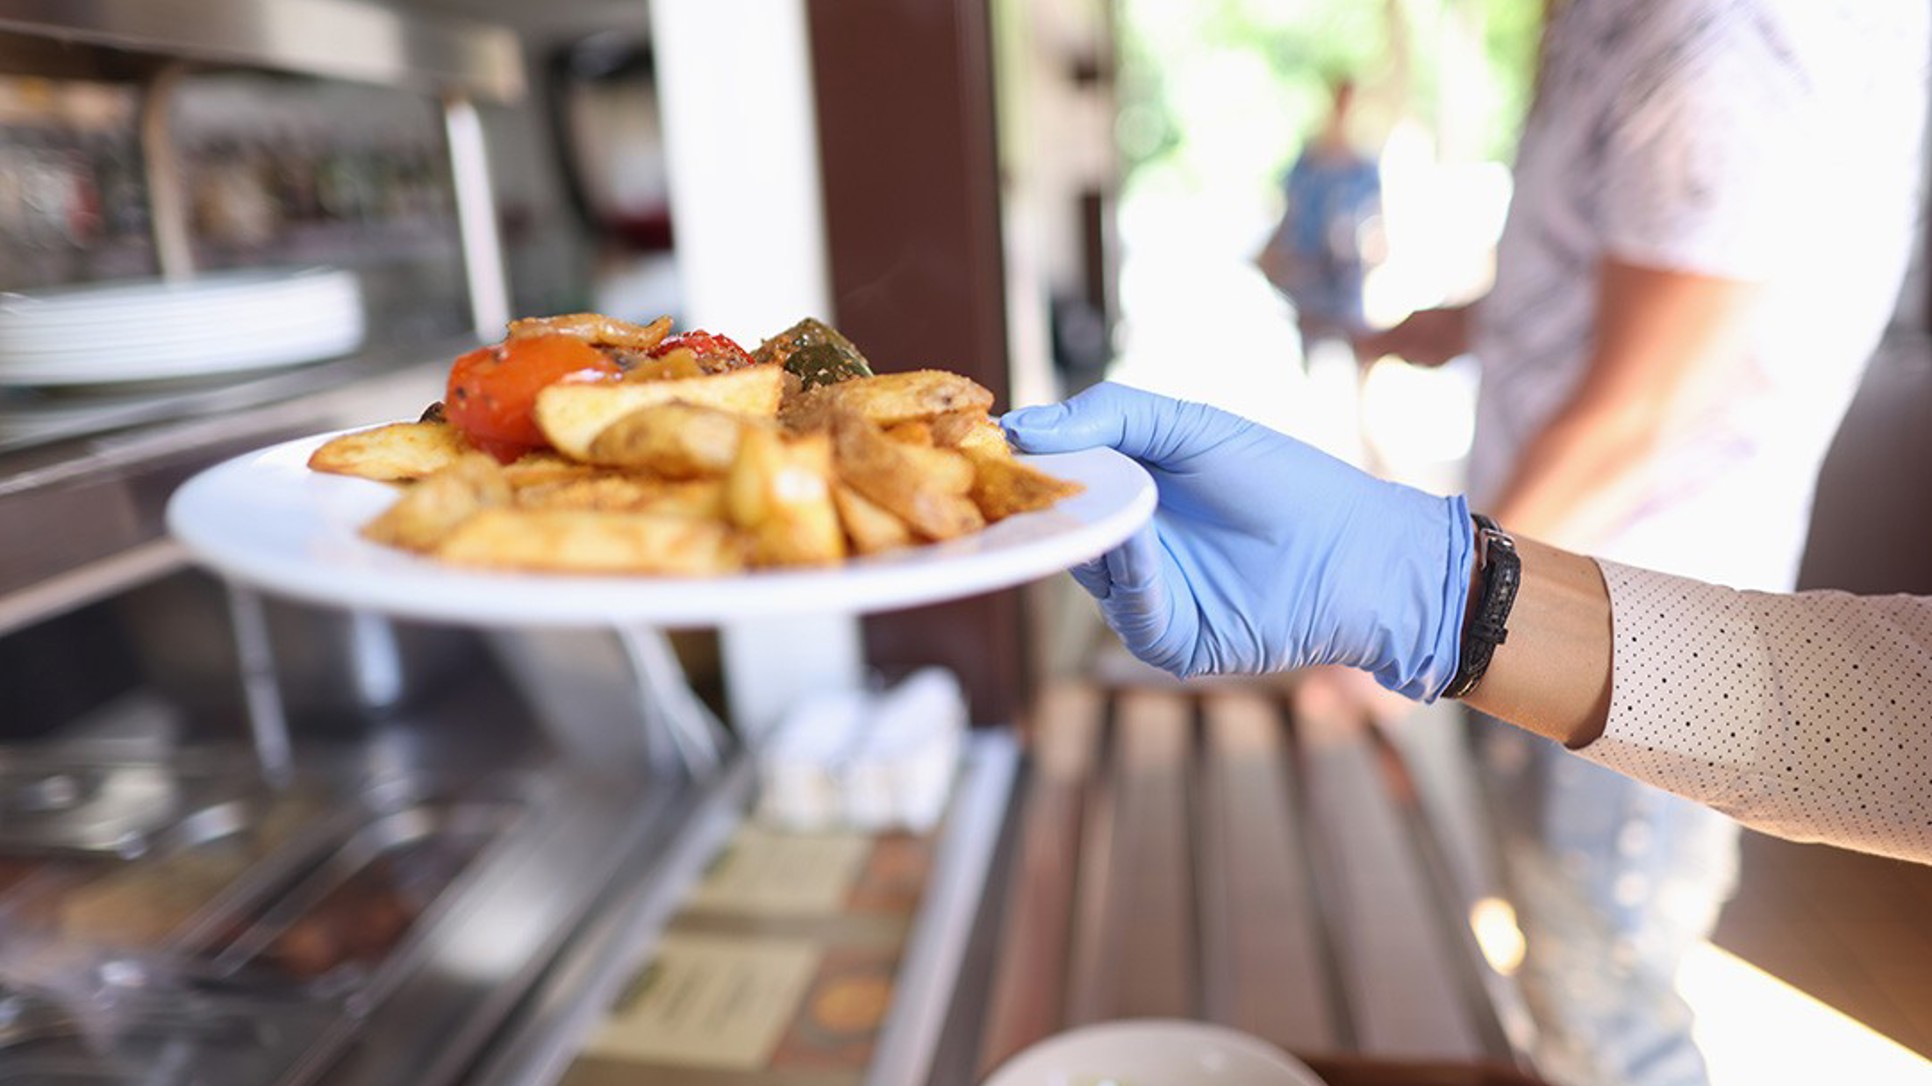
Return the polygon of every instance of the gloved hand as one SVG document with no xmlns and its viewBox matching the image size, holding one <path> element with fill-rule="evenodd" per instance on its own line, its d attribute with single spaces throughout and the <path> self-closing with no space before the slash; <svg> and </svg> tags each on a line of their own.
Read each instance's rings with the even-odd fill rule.
<svg viewBox="0 0 1932 1086">
<path fill-rule="evenodd" d="M 1344 664 L 1369 670 L 1386 687 L 1415 699 L 1434 699 L 1455 675 L 1473 551 L 1473 525 L 1462 497 L 1444 499 L 1375 478 L 1298 441 L 1218 409 L 1103 383 L 1061 404 L 1015 410 L 1000 420 L 1011 441 L 1023 451 L 1045 453 L 1107 445 L 1137 460 L 1152 474 L 1160 495 L 1153 521 L 1119 548 L 1070 572 L 1100 603 L 1104 616 L 1136 657 L 1178 676 L 1264 672 L 1322 664 Z"/>
</svg>

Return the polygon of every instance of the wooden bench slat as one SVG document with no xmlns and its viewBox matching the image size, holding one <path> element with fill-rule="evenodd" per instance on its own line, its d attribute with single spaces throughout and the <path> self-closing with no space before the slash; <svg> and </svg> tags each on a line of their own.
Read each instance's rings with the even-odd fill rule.
<svg viewBox="0 0 1932 1086">
<path fill-rule="evenodd" d="M 1116 763 L 1118 792 L 1115 882 L 1124 916 L 1120 927 L 1118 984 L 1110 1017 L 1188 1017 L 1196 1014 L 1197 956 L 1192 857 L 1193 839 L 1187 783 L 1191 775 L 1192 700 L 1174 691 L 1136 691 L 1119 697 L 1114 736 L 1120 754 Z"/>
<path fill-rule="evenodd" d="M 1082 805 L 1099 747 L 1104 703 L 1101 693 L 1090 685 L 1068 683 L 1042 691 L 1029 735 L 1031 763 L 1021 815 L 1022 823 L 1008 895 L 980 1057 L 982 1075 L 1018 1051 L 1064 1027 L 1071 956 L 1075 877 L 1081 850 Z"/>
<path fill-rule="evenodd" d="M 1279 710 L 1273 699 L 1246 692 L 1209 695 L 1203 701 L 1205 741 L 1201 781 L 1201 916 L 1205 1014 L 1210 1018 L 1295 1051 L 1333 1051 L 1341 1046 L 1327 959 L 1320 945 L 1320 918 L 1313 902 L 1288 772 L 1286 742 Z"/>
<path fill-rule="evenodd" d="M 1371 747 L 1358 722 L 1300 720 L 1296 727 L 1300 775 L 1324 847 L 1317 857 L 1319 875 L 1333 884 L 1323 889 L 1334 903 L 1331 930 L 1360 1050 L 1394 1058 L 1466 1060 L 1481 1057 L 1483 1047 L 1463 1003 L 1465 996 L 1441 934 L 1440 919 L 1430 916 L 1431 898 Z"/>
<path fill-rule="evenodd" d="M 1113 887 L 1114 869 L 1116 786 L 1111 768 L 1113 703 L 1111 697 L 1100 715 L 1102 732 L 1095 766 L 1081 801 L 1081 820 L 1078 840 L 1064 1022 L 1068 1028 L 1107 1019 L 1118 949 L 1114 928 L 1119 920 L 1118 897 Z"/>
</svg>

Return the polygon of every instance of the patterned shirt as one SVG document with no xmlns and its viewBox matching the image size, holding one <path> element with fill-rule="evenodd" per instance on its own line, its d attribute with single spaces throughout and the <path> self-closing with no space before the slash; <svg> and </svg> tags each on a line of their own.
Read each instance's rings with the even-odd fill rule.
<svg viewBox="0 0 1932 1086">
<path fill-rule="evenodd" d="M 1604 259 L 1763 284 L 1739 368 L 1721 375 L 1671 419 L 1645 473 L 1645 498 L 1608 538 L 1550 540 L 1588 553 L 1740 587 L 1789 588 L 1795 573 L 1818 467 L 1892 309 L 1913 239 L 1931 24 L 1925 0 L 1572 0 L 1550 26 L 1536 105 L 1527 122 L 1515 170 L 1517 194 L 1499 247 L 1496 283 L 1478 314 L 1476 352 L 1484 369 L 1469 487 L 1478 503 L 1492 503 L 1521 449 L 1569 399 L 1588 365 L 1596 332 L 1597 272 Z"/>
<path fill-rule="evenodd" d="M 1614 614 L 1613 693 L 1605 734 L 1577 753 L 1600 764 L 1724 812 L 1745 824 L 1793 840 L 1818 841 L 1921 862 L 1932 862 L 1932 599 L 1906 596 L 1865 597 L 1827 591 L 1782 595 L 1737 591 L 1600 560 Z"/>
</svg>

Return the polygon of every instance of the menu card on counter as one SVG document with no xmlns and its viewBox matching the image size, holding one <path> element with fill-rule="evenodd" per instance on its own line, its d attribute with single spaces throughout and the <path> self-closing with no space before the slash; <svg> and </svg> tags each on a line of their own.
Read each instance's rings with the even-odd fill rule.
<svg viewBox="0 0 1932 1086">
<path fill-rule="evenodd" d="M 898 963 L 930 868 L 932 839 L 901 834 L 786 833 L 747 824 L 719 854 L 562 1079 L 564 1086 L 671 1083 L 699 1086 L 845 1086 L 862 1082 L 891 1001 Z"/>
</svg>

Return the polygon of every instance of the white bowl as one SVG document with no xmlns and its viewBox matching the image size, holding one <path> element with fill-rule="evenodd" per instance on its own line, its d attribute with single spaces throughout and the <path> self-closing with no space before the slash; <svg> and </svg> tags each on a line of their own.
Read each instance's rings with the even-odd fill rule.
<svg viewBox="0 0 1932 1086">
<path fill-rule="evenodd" d="M 1110 1022 L 1078 1028 L 1047 1038 L 1015 1055 L 999 1067 L 982 1086 L 1324 1086 L 1310 1069 L 1271 1044 L 1227 1027 L 1192 1021 L 1149 1019 Z"/>
</svg>

